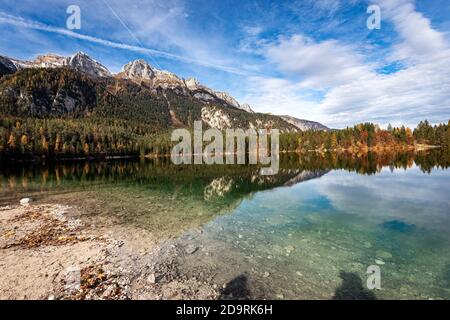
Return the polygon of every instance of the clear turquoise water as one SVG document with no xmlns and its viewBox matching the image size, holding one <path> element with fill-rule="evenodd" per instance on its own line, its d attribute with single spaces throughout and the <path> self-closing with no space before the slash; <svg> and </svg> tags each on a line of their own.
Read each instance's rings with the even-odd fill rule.
<svg viewBox="0 0 450 320">
<path fill-rule="evenodd" d="M 288 187 L 283 187 L 258 193 L 252 199 L 246 200 L 229 215 L 218 218 L 206 225 L 198 240 L 207 252 L 222 252 L 220 257 L 212 260 L 236 278 L 244 274 L 248 279 L 248 285 L 259 297 L 310 298 L 328 299 L 333 298 L 356 299 L 368 298 L 391 299 L 450 299 L 450 172 L 441 170 L 425 174 L 415 167 L 407 170 L 385 170 L 374 176 L 360 175 L 339 170 L 333 171 L 319 178 Z M 378 264 L 381 270 L 381 290 L 367 291 L 367 267 Z"/>
<path fill-rule="evenodd" d="M 23 195 L 31 195 L 39 201 L 69 202 L 86 208 L 86 217 L 104 217 L 100 221 L 128 225 L 152 231 L 162 242 L 169 241 L 183 247 L 190 245 L 199 248 L 195 253 L 178 256 L 179 269 L 192 276 L 205 277 L 222 289 L 223 298 L 233 297 L 303 299 L 450 299 L 450 171 L 427 165 L 425 172 L 409 158 L 398 168 L 385 162 L 378 164 L 369 163 L 363 171 L 360 164 L 329 165 L 315 161 L 306 163 L 295 159 L 282 166 L 279 176 L 264 178 L 258 175 L 258 168 L 242 167 L 229 169 L 205 167 L 176 168 L 166 163 L 142 162 L 129 162 L 94 164 L 73 164 L 1 169 L 0 174 L 0 205 L 15 203 Z M 381 271 L 381 290 L 367 290 L 367 267 L 378 264 Z"/>
</svg>

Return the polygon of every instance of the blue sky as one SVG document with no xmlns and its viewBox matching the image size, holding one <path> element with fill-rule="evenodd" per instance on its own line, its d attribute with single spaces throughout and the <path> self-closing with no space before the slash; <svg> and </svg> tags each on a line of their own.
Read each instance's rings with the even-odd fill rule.
<svg viewBox="0 0 450 320">
<path fill-rule="evenodd" d="M 117 73 L 125 63 L 142 57 L 156 67 L 168 70 L 186 78 L 195 76 L 202 83 L 217 90 L 229 92 L 241 102 L 249 103 L 256 111 L 291 115 L 301 118 L 319 121 L 333 127 L 343 127 L 365 121 L 371 121 L 386 125 L 390 123 L 414 126 L 424 117 L 435 123 L 448 121 L 450 115 L 450 2 L 437 0 L 300 0 L 296 1 L 174 0 L 139 0 L 135 1 L 109 0 L 40 0 L 0 0 L 0 54 L 25 59 L 31 59 L 40 54 L 53 53 L 69 55 L 82 50 Z M 82 30 L 66 30 L 67 10 L 68 5 L 78 5 L 81 9 Z M 367 9 L 372 3 L 381 7 L 381 30 L 370 30 L 366 27 Z"/>
</svg>

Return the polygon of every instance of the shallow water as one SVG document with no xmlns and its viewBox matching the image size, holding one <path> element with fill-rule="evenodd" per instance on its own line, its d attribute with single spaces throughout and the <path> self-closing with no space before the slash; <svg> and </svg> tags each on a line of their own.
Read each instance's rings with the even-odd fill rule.
<svg viewBox="0 0 450 320">
<path fill-rule="evenodd" d="M 171 240 L 182 246 L 193 245 L 198 251 L 179 258 L 180 268 L 202 277 L 203 271 L 218 287 L 226 283 L 222 298 L 349 299 L 450 299 L 450 173 L 440 155 L 409 155 L 363 156 L 357 159 L 330 155 L 298 158 L 292 155 L 282 163 L 280 174 L 272 177 L 258 176 L 258 168 L 244 166 L 230 167 L 176 167 L 165 161 L 127 161 L 107 163 L 85 163 L 24 166 L 2 166 L 0 173 L 0 206 L 14 203 L 22 196 L 31 195 L 39 201 L 63 201 L 86 207 L 86 218 L 96 217 L 104 223 L 122 224 L 148 230 L 161 242 Z M 368 266 L 378 265 L 381 272 L 381 290 L 367 290 Z"/>
</svg>

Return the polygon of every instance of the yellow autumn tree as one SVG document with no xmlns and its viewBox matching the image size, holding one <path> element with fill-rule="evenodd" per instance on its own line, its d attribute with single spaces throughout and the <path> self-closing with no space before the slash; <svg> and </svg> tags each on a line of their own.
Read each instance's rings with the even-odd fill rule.
<svg viewBox="0 0 450 320">
<path fill-rule="evenodd" d="M 41 141 L 42 149 L 46 154 L 49 150 L 49 146 L 47 140 L 45 136 L 43 136 Z"/>
<path fill-rule="evenodd" d="M 54 148 L 55 153 L 59 153 L 57 152 L 61 151 L 61 138 L 59 134 L 57 134 L 57 135 Z"/>
<path fill-rule="evenodd" d="M 14 135 L 15 134 L 10 134 L 8 141 L 8 143 L 7 143 L 10 149 L 15 149 L 16 147 L 16 139 Z"/>
<path fill-rule="evenodd" d="M 333 150 L 337 149 L 338 145 L 337 137 L 335 133 L 333 133 L 331 137 L 331 149 Z"/>
</svg>

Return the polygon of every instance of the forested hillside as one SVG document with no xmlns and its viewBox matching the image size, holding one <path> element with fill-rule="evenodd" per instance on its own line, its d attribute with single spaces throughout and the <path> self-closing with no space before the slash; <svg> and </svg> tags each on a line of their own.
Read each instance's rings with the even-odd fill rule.
<svg viewBox="0 0 450 320">
<path fill-rule="evenodd" d="M 5 75 L 0 80 L 0 153 L 16 157 L 30 157 L 34 155 L 52 157 L 135 155 L 170 153 L 171 146 L 169 129 L 179 127 L 192 128 L 194 121 L 203 119 L 203 115 L 206 109 L 211 117 L 224 117 L 233 128 L 263 128 L 268 126 L 292 132 L 296 128 L 278 117 L 264 114 L 249 113 L 232 107 L 228 108 L 216 105 L 206 105 L 191 96 L 178 94 L 176 90 L 168 89 L 153 89 L 127 80 L 116 78 L 93 78 L 69 68 L 23 69 L 12 75 Z M 205 121 L 205 128 L 210 127 L 209 123 Z"/>
</svg>

